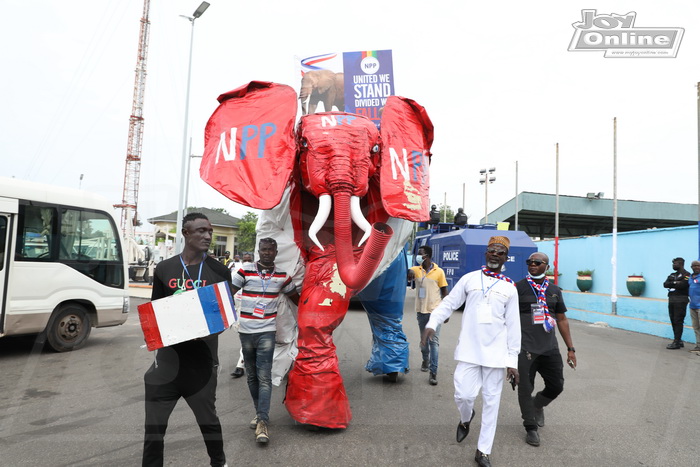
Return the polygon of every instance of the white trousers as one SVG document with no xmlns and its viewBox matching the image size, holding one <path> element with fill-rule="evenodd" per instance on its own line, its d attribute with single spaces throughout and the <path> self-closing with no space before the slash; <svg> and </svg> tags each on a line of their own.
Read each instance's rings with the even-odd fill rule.
<svg viewBox="0 0 700 467">
<path fill-rule="evenodd" d="M 481 390 L 483 404 L 481 418 L 481 428 L 477 447 L 483 454 L 490 454 L 495 436 L 500 400 L 505 374 L 504 368 L 492 368 L 459 361 L 454 374 L 455 401 L 460 414 L 460 419 L 465 422 L 470 420 L 475 401 Z"/>
</svg>

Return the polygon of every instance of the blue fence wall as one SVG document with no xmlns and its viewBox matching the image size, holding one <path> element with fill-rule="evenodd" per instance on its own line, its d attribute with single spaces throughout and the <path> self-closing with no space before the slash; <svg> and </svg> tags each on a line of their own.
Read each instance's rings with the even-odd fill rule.
<svg viewBox="0 0 700 467">
<path fill-rule="evenodd" d="M 671 262 L 674 257 L 684 257 L 688 271 L 691 261 L 697 259 L 698 245 L 698 226 L 684 227 L 617 233 L 617 316 L 612 315 L 611 293 L 612 289 L 612 234 L 596 236 L 561 239 L 559 243 L 559 286 L 566 291 L 564 295 L 567 307 L 571 309 L 570 318 L 590 322 L 606 322 L 613 327 L 670 338 L 672 334 L 668 316 L 667 291 L 663 286 L 664 279 L 672 272 Z M 646 287 L 641 297 L 632 297 L 626 287 L 627 275 L 643 275 L 646 281 Z M 593 269 L 593 286 L 589 293 L 579 293 L 576 284 L 577 270 Z M 536 241 L 538 249 L 550 256 L 550 263 L 554 262 L 554 241 Z M 690 328 L 690 317 L 687 315 L 683 337 L 687 342 L 695 342 L 694 334 Z"/>
</svg>

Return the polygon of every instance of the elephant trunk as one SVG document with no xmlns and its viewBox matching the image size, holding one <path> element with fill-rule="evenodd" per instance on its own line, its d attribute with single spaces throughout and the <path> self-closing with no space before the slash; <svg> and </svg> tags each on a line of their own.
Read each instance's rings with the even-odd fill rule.
<svg viewBox="0 0 700 467">
<path fill-rule="evenodd" d="M 358 263 L 356 265 L 353 251 L 352 236 L 351 209 L 350 203 L 351 192 L 343 190 L 339 192 L 334 192 L 335 226 L 337 263 L 340 276 L 344 283 L 349 287 L 356 290 L 361 290 L 369 281 L 376 270 L 383 256 L 385 248 L 393 233 L 392 229 L 384 223 L 375 223 L 372 227 L 372 231 Z"/>
</svg>

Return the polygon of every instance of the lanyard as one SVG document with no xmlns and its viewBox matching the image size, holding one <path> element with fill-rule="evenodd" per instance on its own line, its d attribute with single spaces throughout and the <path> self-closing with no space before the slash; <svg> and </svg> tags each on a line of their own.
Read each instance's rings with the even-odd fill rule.
<svg viewBox="0 0 700 467">
<path fill-rule="evenodd" d="M 184 270 L 184 271 L 193 283 L 193 288 L 198 288 L 198 284 L 200 284 L 203 264 L 206 258 L 206 253 L 203 253 L 203 258 L 201 262 L 200 263 L 199 269 L 198 278 L 196 282 L 191 277 L 186 265 L 185 264 L 181 254 L 179 257 Z"/>
<path fill-rule="evenodd" d="M 258 269 L 256 265 L 256 270 L 262 282 L 262 287 L 263 291 L 262 295 L 265 296 L 266 291 L 270 284 L 275 272 L 275 267 L 273 264 L 273 267 L 272 271 L 268 277 L 266 278 Z"/>
<path fill-rule="evenodd" d="M 539 290 L 534 287 L 536 286 L 533 286 L 534 281 L 532 281 L 532 284 L 529 280 L 527 281 L 531 288 L 534 294 L 538 300 L 542 299 L 546 305 L 546 290 L 542 291 L 542 297 L 540 297 Z M 544 283 L 542 284 L 536 284 L 543 288 L 544 284 Z"/>
<path fill-rule="evenodd" d="M 484 284 L 483 279 L 484 275 L 483 272 L 480 276 L 481 280 L 481 287 L 484 298 L 487 298 L 487 295 L 490 290 L 497 284 L 499 280 L 498 278 L 494 278 L 495 282 L 485 290 L 484 289 Z"/>
<path fill-rule="evenodd" d="M 426 271 L 421 264 L 420 269 L 420 270 L 426 272 L 420 277 L 420 281 L 419 288 L 421 288 L 423 287 L 423 283 L 425 279 L 429 273 L 435 266 L 435 264 L 431 262 L 431 266 L 429 270 Z"/>
</svg>

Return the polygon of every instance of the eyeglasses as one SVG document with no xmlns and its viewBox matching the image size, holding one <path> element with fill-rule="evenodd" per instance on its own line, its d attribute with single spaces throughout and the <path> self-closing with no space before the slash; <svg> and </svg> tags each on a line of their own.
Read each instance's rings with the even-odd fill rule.
<svg viewBox="0 0 700 467">
<path fill-rule="evenodd" d="M 486 249 L 487 253 L 494 255 L 500 256 L 501 257 L 506 255 L 507 253 L 506 251 L 493 249 Z"/>
<path fill-rule="evenodd" d="M 538 260 L 531 260 L 529 259 L 525 261 L 527 265 L 531 265 L 533 264 L 536 266 L 540 266 L 543 264 L 548 264 L 544 261 Z"/>
</svg>

